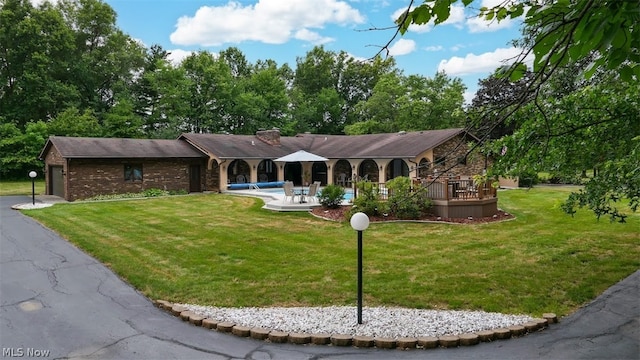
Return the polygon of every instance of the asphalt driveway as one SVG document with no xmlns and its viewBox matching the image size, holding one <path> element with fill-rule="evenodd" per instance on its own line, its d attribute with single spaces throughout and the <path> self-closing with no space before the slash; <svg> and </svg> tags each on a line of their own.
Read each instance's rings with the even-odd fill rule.
<svg viewBox="0 0 640 360">
<path fill-rule="evenodd" d="M 640 270 L 608 290 L 589 305 L 546 330 L 520 338 L 451 349 L 415 350 L 407 351 L 309 345 L 275 344 L 221 333 L 193 326 L 157 308 L 147 299 L 115 275 L 106 267 L 74 246 L 10 206 L 31 201 L 30 197 L 0 197 L 0 341 L 4 357 L 34 357 L 64 359 L 346 359 L 640 359 Z"/>
</svg>

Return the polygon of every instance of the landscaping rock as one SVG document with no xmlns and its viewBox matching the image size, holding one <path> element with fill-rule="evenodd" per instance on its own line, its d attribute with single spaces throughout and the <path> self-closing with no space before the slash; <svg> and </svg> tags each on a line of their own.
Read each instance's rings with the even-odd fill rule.
<svg viewBox="0 0 640 360">
<path fill-rule="evenodd" d="M 288 338 L 289 334 L 285 332 L 275 331 L 273 331 L 269 333 L 268 338 L 271 342 L 276 343 L 284 343 L 288 341 Z"/>
<path fill-rule="evenodd" d="M 511 334 L 512 335 L 510 330 L 506 328 L 495 329 L 494 331 L 497 339 L 507 339 L 511 338 Z"/>
<path fill-rule="evenodd" d="M 363 348 L 368 347 L 373 347 L 374 345 L 374 337 L 366 336 L 354 336 L 353 339 L 353 344 L 354 346 Z"/>
<path fill-rule="evenodd" d="M 379 348 L 388 349 L 392 349 L 396 347 L 396 343 L 395 339 L 389 338 L 375 338 L 375 346 Z"/>
<path fill-rule="evenodd" d="M 250 337 L 254 339 L 263 340 L 267 339 L 269 334 L 271 331 L 270 329 L 258 328 L 253 327 L 250 331 Z"/>
<path fill-rule="evenodd" d="M 235 324 L 230 322 L 220 322 L 219 324 L 218 322 L 216 329 L 221 332 L 231 332 Z"/>
<path fill-rule="evenodd" d="M 336 346 L 350 346 L 352 343 L 352 337 L 349 335 L 337 334 L 335 334 L 331 336 L 331 343 Z"/>
<path fill-rule="evenodd" d="M 232 329 L 232 334 L 242 337 L 247 337 L 251 334 L 250 333 L 251 328 L 243 326 L 235 325 Z"/>
<path fill-rule="evenodd" d="M 419 337 L 418 339 L 417 337 L 417 345 L 423 348 L 426 349 L 436 348 L 438 345 L 438 338 L 436 337 Z"/>
<path fill-rule="evenodd" d="M 464 346 L 468 346 L 475 345 L 479 343 L 479 336 L 476 334 L 472 333 L 468 333 L 466 334 L 462 334 L 458 336 L 460 345 Z"/>
<path fill-rule="evenodd" d="M 449 348 L 450 347 L 457 347 L 459 344 L 459 340 L 460 340 L 458 336 L 442 336 L 438 338 L 439 345 L 443 347 Z"/>
<path fill-rule="evenodd" d="M 324 345 L 330 343 L 330 341 L 331 335 L 329 334 L 324 333 L 322 334 L 312 334 L 311 337 L 311 343 L 317 345 Z"/>
<path fill-rule="evenodd" d="M 293 333 L 289 334 L 289 342 L 293 343 L 294 344 L 308 344 L 311 340 L 311 338 L 309 334 L 299 333 Z"/>
<path fill-rule="evenodd" d="M 547 320 L 548 324 L 550 324 L 557 323 L 558 321 L 556 314 L 552 313 L 545 313 L 544 315 L 543 313 L 543 318 Z"/>
<path fill-rule="evenodd" d="M 520 325 L 514 325 L 507 328 L 512 332 L 512 336 L 521 336 L 525 334 L 526 330 L 524 326 Z"/>
<path fill-rule="evenodd" d="M 217 325 L 220 322 L 216 320 L 210 318 L 206 318 L 202 320 L 202 327 L 209 329 L 216 329 Z"/>
<path fill-rule="evenodd" d="M 478 336 L 480 341 L 484 342 L 488 342 L 493 341 L 496 337 L 496 335 L 494 331 L 490 330 L 484 330 L 476 333 Z"/>
<path fill-rule="evenodd" d="M 398 338 L 396 342 L 396 347 L 400 349 L 412 349 L 416 348 L 417 343 L 417 339 L 416 338 L 406 337 L 401 337 L 403 338 Z"/>
</svg>

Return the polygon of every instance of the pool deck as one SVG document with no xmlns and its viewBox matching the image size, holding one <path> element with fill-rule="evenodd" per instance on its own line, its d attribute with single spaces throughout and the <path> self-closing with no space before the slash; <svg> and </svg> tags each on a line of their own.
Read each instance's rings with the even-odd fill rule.
<svg viewBox="0 0 640 360">
<path fill-rule="evenodd" d="M 275 211 L 309 211 L 314 207 L 321 206 L 319 202 L 313 201 L 300 203 L 297 196 L 295 203 L 290 200 L 285 201 L 284 194 L 274 193 L 275 192 L 262 191 L 259 189 L 250 189 L 248 190 L 227 190 L 222 192 L 224 193 L 233 195 L 257 197 L 261 198 L 265 201 L 264 209 Z"/>
</svg>

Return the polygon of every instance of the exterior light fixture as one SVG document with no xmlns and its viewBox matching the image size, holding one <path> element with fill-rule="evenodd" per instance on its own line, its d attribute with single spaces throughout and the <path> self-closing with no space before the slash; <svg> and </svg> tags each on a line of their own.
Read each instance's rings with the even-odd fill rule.
<svg viewBox="0 0 640 360">
<path fill-rule="evenodd" d="M 358 324 L 362 324 L 362 247 L 363 249 L 362 240 L 362 235 L 363 231 L 367 229 L 369 225 L 369 217 L 365 213 L 359 212 L 354 214 L 351 218 L 350 223 L 353 229 L 357 231 L 358 258 L 357 291 L 357 320 Z"/>
<path fill-rule="evenodd" d="M 35 171 L 30 171 L 29 174 L 28 174 L 31 179 L 32 183 L 32 204 L 35 205 L 35 179 L 37 176 L 37 172 Z"/>
</svg>

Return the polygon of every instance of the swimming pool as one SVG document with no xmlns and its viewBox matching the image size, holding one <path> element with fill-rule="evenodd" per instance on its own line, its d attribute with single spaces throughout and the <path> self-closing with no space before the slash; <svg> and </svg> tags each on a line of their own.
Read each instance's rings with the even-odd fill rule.
<svg viewBox="0 0 640 360">
<path fill-rule="evenodd" d="M 282 188 L 268 188 L 264 189 L 259 189 L 259 192 L 274 194 L 283 195 L 284 197 L 284 189 Z M 345 188 L 345 195 L 343 196 L 343 200 L 350 201 L 353 197 L 353 190 L 349 188 Z M 297 191 L 301 190 L 300 189 L 300 186 L 298 186 L 293 188 Z M 308 190 L 308 187 L 305 187 L 305 191 Z M 321 190 L 320 188 L 319 193 L 321 193 L 322 189 Z"/>
</svg>

